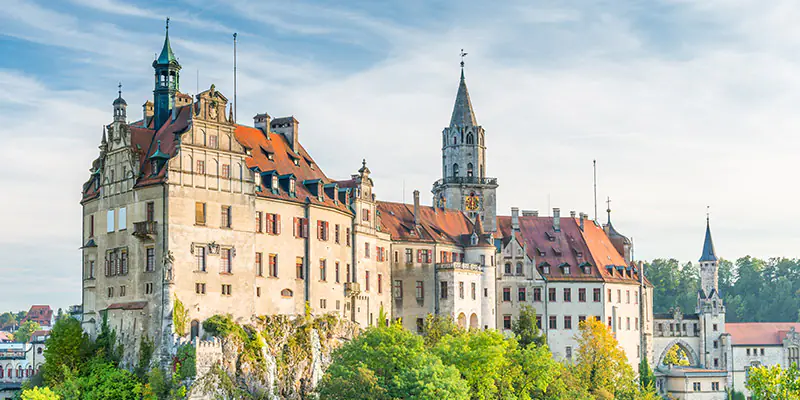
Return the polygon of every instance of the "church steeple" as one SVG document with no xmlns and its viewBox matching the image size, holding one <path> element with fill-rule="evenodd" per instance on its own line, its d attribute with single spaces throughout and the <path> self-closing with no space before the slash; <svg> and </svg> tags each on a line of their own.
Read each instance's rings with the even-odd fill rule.
<svg viewBox="0 0 800 400">
<path fill-rule="evenodd" d="M 478 125 L 476 120 L 474 111 L 471 102 L 468 90 L 465 82 L 464 67 L 465 64 L 463 58 L 468 53 L 464 53 L 462 48 L 461 57 L 462 57 L 461 66 L 461 73 L 459 86 L 451 118 L 450 127 L 469 127 Z"/>
<path fill-rule="evenodd" d="M 153 67 L 155 71 L 154 106 L 154 129 L 157 130 L 166 122 L 174 106 L 175 96 L 179 89 L 179 72 L 181 68 L 171 48 L 169 37 L 169 18 L 166 19 L 166 31 L 164 43 L 160 54 L 157 59 L 153 61 Z"/>
<path fill-rule="evenodd" d="M 704 242 L 701 258 L 700 257 L 699 262 L 714 262 L 718 261 L 715 251 L 713 241 L 711 236 L 710 227 L 710 218 L 711 217 L 707 216 L 707 224 Z"/>
</svg>

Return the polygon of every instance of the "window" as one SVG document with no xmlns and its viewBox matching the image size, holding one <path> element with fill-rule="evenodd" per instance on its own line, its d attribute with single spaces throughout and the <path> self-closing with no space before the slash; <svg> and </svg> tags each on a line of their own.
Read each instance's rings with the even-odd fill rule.
<svg viewBox="0 0 800 400">
<path fill-rule="evenodd" d="M 630 304 L 631 301 L 630 290 L 626 290 L 626 304 Z"/>
<path fill-rule="evenodd" d="M 364 255 L 365 258 L 370 258 L 370 245 L 367 241 L 365 244 Z"/>
<path fill-rule="evenodd" d="M 617 303 L 621 303 L 622 302 L 621 297 L 621 289 L 618 289 L 617 292 Z"/>
<path fill-rule="evenodd" d="M 276 214 L 266 213 L 266 233 L 273 235 L 279 235 L 281 232 L 280 214 Z"/>
<path fill-rule="evenodd" d="M 419 300 L 424 299 L 424 285 L 423 281 L 416 281 L 416 285 L 415 294 L 417 299 Z"/>
<path fill-rule="evenodd" d="M 229 179 L 230 177 L 230 165 L 228 164 L 222 164 L 221 171 L 221 177 L 225 179 Z"/>
<path fill-rule="evenodd" d="M 195 224 L 198 225 L 205 225 L 206 223 L 206 203 L 196 202 L 195 215 Z"/>
<path fill-rule="evenodd" d="M 504 287 L 503 290 L 503 301 L 506 302 L 510 302 L 511 300 L 511 289 L 508 287 Z"/>
<path fill-rule="evenodd" d="M 626 317 L 626 330 L 631 330 L 631 321 L 630 317 Z"/>
<path fill-rule="evenodd" d="M 458 287 L 459 285 L 459 297 L 460 299 L 464 299 L 464 282 L 462 281 L 460 281 Z"/>
<path fill-rule="evenodd" d="M 118 227 L 119 231 L 126 230 L 127 226 L 126 207 L 123 207 L 119 209 Z"/>
<path fill-rule="evenodd" d="M 301 217 L 294 217 L 293 232 L 295 238 L 308 238 L 308 219 Z"/>
<path fill-rule="evenodd" d="M 569 288 L 564 288 L 563 291 L 563 298 L 564 302 L 571 302 L 571 289 Z"/>
<path fill-rule="evenodd" d="M 564 316 L 564 329 L 572 329 L 572 321 L 571 316 Z"/>
<path fill-rule="evenodd" d="M 572 347 L 570 346 L 566 346 L 565 351 L 565 357 L 567 360 L 571 360 L 572 358 Z"/>
<path fill-rule="evenodd" d="M 578 318 L 578 320 L 579 324 L 586 321 L 586 316 L 582 315 L 581 314 Z"/>
<path fill-rule="evenodd" d="M 766 349 L 762 348 L 760 350 L 760 355 L 763 356 L 765 355 L 765 350 Z"/>
<path fill-rule="evenodd" d="M 720 388 L 719 382 L 713 382 L 711 383 L 712 391 L 720 391 L 719 386 Z M 715 365 L 717 360 L 715 358 Z"/>
<path fill-rule="evenodd" d="M 413 250 L 410 248 L 406 248 L 405 251 L 405 263 L 409 264 L 413 263 Z"/>
<path fill-rule="evenodd" d="M 349 247 L 351 246 L 351 230 L 350 228 L 346 228 L 346 246 Z"/>
<path fill-rule="evenodd" d="M 635 317 L 635 321 L 634 330 L 638 331 L 639 329 L 639 318 L 637 317 Z"/>
<path fill-rule="evenodd" d="M 335 281 L 336 283 L 340 283 L 340 265 L 339 261 L 336 261 L 335 264 Z"/>
<path fill-rule="evenodd" d="M 508 330 L 510 330 L 512 327 L 511 319 L 511 315 L 504 315 L 503 318 L 503 329 Z"/>
<path fill-rule="evenodd" d="M 556 302 L 556 289 L 554 288 L 549 288 L 548 291 L 548 298 L 549 302 Z"/>
<path fill-rule="evenodd" d="M 94 279 L 95 277 L 95 260 L 92 260 L 88 261 L 88 279 Z"/>
<path fill-rule="evenodd" d="M 718 349 L 719 347 L 719 342 L 716 340 L 714 340 L 713 343 L 713 347 L 714 349 Z"/>
<path fill-rule="evenodd" d="M 471 298 L 474 300 L 476 300 L 477 297 L 476 292 L 476 284 L 477 283 L 473 282 L 471 284 Z"/>
<path fill-rule="evenodd" d="M 486 256 L 484 255 L 480 255 L 480 264 L 482 265 L 486 265 Z"/>
<path fill-rule="evenodd" d="M 609 289 L 607 291 L 607 300 L 610 304 L 612 301 L 612 291 L 613 290 Z"/>
<path fill-rule="evenodd" d="M 365 291 L 370 291 L 370 271 L 365 271 Z"/>
<path fill-rule="evenodd" d="M 441 281 L 440 284 L 440 295 L 442 299 L 447 299 L 448 297 L 448 291 L 447 282 L 443 281 Z"/>
<path fill-rule="evenodd" d="M 788 361 L 790 366 L 793 364 L 800 364 L 800 348 L 794 347 L 789 347 L 788 350 Z"/>
<path fill-rule="evenodd" d="M 516 275 L 523 275 L 523 263 L 519 262 L 516 265 Z"/>
<path fill-rule="evenodd" d="M 196 283 L 196 294 L 205 294 L 206 292 L 206 284 L 204 283 Z"/>
<path fill-rule="evenodd" d="M 553 329 L 553 330 L 557 329 L 557 316 L 549 316 L 549 329 Z"/>
<path fill-rule="evenodd" d="M 636 291 L 634 291 L 634 304 L 639 304 L 639 294 L 638 290 Z"/>
<path fill-rule="evenodd" d="M 224 228 L 231 228 L 231 207 L 229 206 L 222 206 L 221 209 L 221 227 Z"/>
<path fill-rule="evenodd" d="M 370 210 L 368 209 L 362 209 L 362 221 L 369 221 L 370 219 Z"/>
<path fill-rule="evenodd" d="M 701 391 L 701 383 L 699 382 L 693 382 L 693 391 Z"/>
<path fill-rule="evenodd" d="M 94 215 L 90 215 L 89 218 L 89 238 L 94 237 Z M 0 378 L 2 378 L 2 375 L 0 375 Z M 1 372 L 3 370 L 1 369 L 0 369 Z"/>
<path fill-rule="evenodd" d="M 586 302 L 586 289 L 584 288 L 579 288 L 578 295 L 579 293 L 579 302 Z"/>
<path fill-rule="evenodd" d="M 228 274 L 232 273 L 232 254 L 231 249 L 220 249 L 220 273 L 228 273 Z"/>
<path fill-rule="evenodd" d="M 228 296 L 232 295 L 232 285 L 230 284 L 222 284 L 221 287 L 221 291 L 222 295 L 224 295 Z"/>
<path fill-rule="evenodd" d="M 718 368 L 719 366 L 719 360 L 718 358 L 714 358 L 714 359 L 713 363 L 715 368 Z"/>
<path fill-rule="evenodd" d="M 114 217 L 114 210 L 108 210 L 107 213 L 107 232 L 109 233 L 114 232 L 115 228 Z"/>
<path fill-rule="evenodd" d="M 346 274 L 345 281 L 347 282 L 351 282 L 352 278 L 350 263 L 346 264 Z"/>
<path fill-rule="evenodd" d="M 145 283 L 145 294 L 152 294 L 153 292 L 153 283 Z"/>
<path fill-rule="evenodd" d="M 127 275 L 128 273 L 128 257 L 127 250 L 128 249 L 124 248 L 119 250 L 120 274 L 123 275 Z"/>
<path fill-rule="evenodd" d="M 261 297 L 261 287 L 256 287 L 256 295 L 257 297 Z"/>
<path fill-rule="evenodd" d="M 506 263 L 504 268 L 504 272 L 506 275 L 510 275 L 512 272 L 512 270 L 511 263 Z"/>
<path fill-rule="evenodd" d="M 525 302 L 526 300 L 526 288 L 522 287 L 518 288 L 518 301 L 521 302 Z"/>
<path fill-rule="evenodd" d="M 326 259 L 320 259 L 319 263 L 320 269 L 320 281 L 326 281 L 327 279 L 327 274 Z"/>
<path fill-rule="evenodd" d="M 336 244 L 340 244 L 340 226 L 341 225 L 337 224 L 335 226 L 335 235 L 334 240 Z"/>
<path fill-rule="evenodd" d="M 110 298 L 114 296 L 114 287 L 109 287 L 108 290 L 108 297 Z"/>
<path fill-rule="evenodd" d="M 296 279 L 304 279 L 304 262 L 303 257 L 296 257 Z"/>
<path fill-rule="evenodd" d="M 608 328 L 612 328 L 613 321 L 612 317 L 608 317 L 608 323 L 607 321 Z"/>
<path fill-rule="evenodd" d="M 145 271 L 148 272 L 152 272 L 154 271 L 155 263 L 155 250 L 153 247 L 150 247 L 146 248 L 146 260 Z"/>
<path fill-rule="evenodd" d="M 196 171 L 194 171 L 198 174 L 205 174 L 205 162 L 202 160 L 197 160 L 196 165 Z"/>
<path fill-rule="evenodd" d="M 417 250 L 417 254 L 418 262 L 421 263 L 430 263 L 432 259 L 432 250 L 427 250 L 419 249 L 421 250 Z"/>
<path fill-rule="evenodd" d="M 423 333 L 424 323 L 424 322 L 423 318 L 417 318 L 416 321 L 416 329 L 418 334 L 419 334 Z"/>
<path fill-rule="evenodd" d="M 542 301 L 542 297 L 541 288 L 534 288 L 533 291 L 533 301 L 536 302 L 540 302 Z"/>
<path fill-rule="evenodd" d="M 256 275 L 259 276 L 263 276 L 263 261 L 262 256 L 264 255 L 260 252 L 256 252 L 255 255 L 255 265 Z"/>
<path fill-rule="evenodd" d="M 377 274 L 377 281 L 378 293 L 381 294 L 382 294 L 382 274 L 378 273 L 380 274 Z"/>
<path fill-rule="evenodd" d="M 262 233 L 263 231 L 263 213 L 260 211 L 256 211 L 255 214 L 255 219 L 256 227 L 255 229 L 257 233 Z"/>
<path fill-rule="evenodd" d="M 213 148 L 218 148 L 218 139 L 217 135 L 210 135 L 208 138 L 208 147 Z"/>
<path fill-rule="evenodd" d="M 402 282 L 401 280 L 394 280 L 393 287 L 393 295 L 395 299 L 402 299 L 403 297 Z"/>
<path fill-rule="evenodd" d="M 119 293 L 120 292 L 119 296 L 121 297 L 125 296 L 126 292 L 126 286 L 121 284 Z"/>
<path fill-rule="evenodd" d="M 541 315 L 537 315 L 536 318 L 536 324 L 537 328 L 542 329 L 542 317 Z"/>
<path fill-rule="evenodd" d="M 325 241 L 329 240 L 328 239 L 329 233 L 329 223 L 326 221 L 317 221 L 317 232 L 318 240 Z"/>
<path fill-rule="evenodd" d="M 712 328 L 714 332 L 718 331 L 718 324 L 714 324 L 713 323 Z"/>
</svg>

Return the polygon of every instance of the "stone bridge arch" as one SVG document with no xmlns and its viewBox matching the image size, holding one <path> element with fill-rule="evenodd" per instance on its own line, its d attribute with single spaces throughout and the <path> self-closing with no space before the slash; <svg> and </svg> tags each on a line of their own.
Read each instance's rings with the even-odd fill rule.
<svg viewBox="0 0 800 400">
<path fill-rule="evenodd" d="M 653 368 L 663 365 L 663 361 L 667 353 L 673 346 L 677 345 L 683 351 L 687 358 L 690 366 L 700 366 L 700 360 L 697 352 L 692 346 L 682 339 L 678 338 L 673 340 L 666 346 L 663 349 L 657 360 L 657 364 Z"/>
</svg>

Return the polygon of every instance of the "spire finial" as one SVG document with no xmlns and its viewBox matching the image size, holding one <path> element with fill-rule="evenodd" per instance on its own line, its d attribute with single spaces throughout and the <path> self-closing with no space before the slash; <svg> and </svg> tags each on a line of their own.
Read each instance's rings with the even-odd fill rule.
<svg viewBox="0 0 800 400">
<path fill-rule="evenodd" d="M 169 23 L 170 19 L 168 16 L 166 19 L 166 31 L 168 35 L 169 26 Z"/>
<path fill-rule="evenodd" d="M 707 225 L 710 225 L 710 206 L 707 206 Z"/>
<path fill-rule="evenodd" d="M 118 97 L 121 98 L 121 88 L 122 86 L 120 81 L 118 84 Z"/>
<path fill-rule="evenodd" d="M 366 167 L 366 160 L 364 159 L 362 159 L 362 167 Z"/>
<path fill-rule="evenodd" d="M 464 51 L 463 47 L 460 52 L 460 54 L 461 60 L 460 65 L 462 69 L 462 71 L 465 65 L 464 59 L 465 57 L 468 53 L 464 52 Z"/>
<path fill-rule="evenodd" d="M 611 202 L 610 197 L 607 197 L 607 202 L 606 200 L 607 206 L 607 207 L 608 223 L 610 224 L 611 206 Z"/>
</svg>

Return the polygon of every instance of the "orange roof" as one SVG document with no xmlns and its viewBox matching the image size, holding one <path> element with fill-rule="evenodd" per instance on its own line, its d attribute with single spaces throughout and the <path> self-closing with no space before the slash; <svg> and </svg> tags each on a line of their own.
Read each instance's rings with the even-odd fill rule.
<svg viewBox="0 0 800 400">
<path fill-rule="evenodd" d="M 115 303 L 108 306 L 107 310 L 121 309 L 122 310 L 140 310 L 146 308 L 147 302 L 145 301 L 133 301 L 135 302 L 119 303 Z"/>
<path fill-rule="evenodd" d="M 21 320 L 21 324 L 27 321 L 34 321 L 42 325 L 46 326 L 50 326 L 53 312 L 49 305 L 32 305 L 26 316 Z"/>
<path fill-rule="evenodd" d="M 800 332 L 800 323 L 782 322 L 775 323 L 763 322 L 755 322 L 753 323 L 725 323 L 726 331 L 732 336 L 732 346 L 749 345 L 781 345 L 786 335 L 793 327 L 795 331 Z"/>
<path fill-rule="evenodd" d="M 459 245 L 465 244 L 463 235 L 469 235 L 472 231 L 472 223 L 462 211 L 423 206 L 419 206 L 419 230 L 414 230 L 414 222 L 413 205 L 390 202 L 378 202 L 378 210 L 383 231 L 389 233 L 393 240 L 436 243 L 447 243 Z"/>
</svg>

